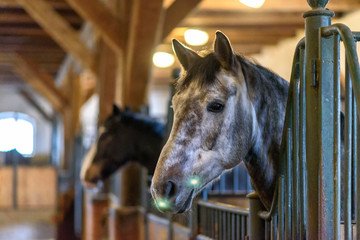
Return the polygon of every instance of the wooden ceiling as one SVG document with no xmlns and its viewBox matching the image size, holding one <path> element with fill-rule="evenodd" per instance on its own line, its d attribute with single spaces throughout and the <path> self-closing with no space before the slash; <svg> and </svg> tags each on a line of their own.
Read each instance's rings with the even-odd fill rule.
<svg viewBox="0 0 360 240">
<path fill-rule="evenodd" d="M 229 37 L 236 51 L 248 55 L 260 52 L 264 46 L 276 44 L 281 40 L 295 35 L 297 30 L 303 28 L 304 24 L 302 13 L 309 9 L 305 0 L 267 0 L 262 8 L 254 9 L 246 7 L 237 0 L 176 0 L 180 2 L 172 9 L 175 0 L 163 0 L 163 8 L 169 8 L 166 14 L 176 22 L 180 22 L 176 27 L 169 24 L 164 27 L 162 35 L 162 41 L 156 50 L 171 51 L 170 41 L 173 37 L 184 42 L 183 33 L 188 28 L 197 28 L 209 32 L 210 42 L 205 46 L 193 48 L 197 50 L 204 48 L 212 48 L 212 42 L 216 30 L 221 30 Z M 54 80 L 69 49 L 75 49 L 79 58 L 84 58 L 86 68 L 92 68 L 91 57 L 81 50 L 81 46 L 68 46 L 66 42 L 54 38 L 50 31 L 58 27 L 67 37 L 72 38 L 73 32 L 77 33 L 85 22 L 83 18 L 77 14 L 78 10 L 75 5 L 69 6 L 70 1 L 60 0 L 46 0 L 59 15 L 67 22 L 63 24 L 72 27 L 66 31 L 60 26 L 46 26 L 46 20 L 29 12 L 26 5 L 37 1 L 21 0 L 0 0 L 0 86 L 9 85 L 19 87 L 23 86 L 22 78 L 14 64 L 18 57 L 32 63 L 40 70 L 47 74 Z M 328 8 L 336 12 L 336 17 L 348 12 L 360 8 L 360 1 L 348 0 L 330 0 Z M 161 84 L 169 81 L 169 71 L 154 68 L 154 84 Z M 120 35 L 113 32 L 102 33 L 113 40 Z M 121 44 L 122 38 L 112 44 L 116 47 Z M 186 16 L 181 22 L 182 16 Z"/>
<path fill-rule="evenodd" d="M 14 59 L 12 54 L 18 53 L 30 59 L 38 66 L 53 77 L 55 77 L 64 58 L 67 54 L 33 19 L 21 6 L 16 0 L 0 0 L 0 85 L 15 85 L 21 87 L 23 82 L 22 78 L 18 74 L 14 72 L 13 63 Z M 50 3 L 59 14 L 64 17 L 75 30 L 79 30 L 84 21 L 63 1 L 55 0 L 51 0 Z"/>
</svg>

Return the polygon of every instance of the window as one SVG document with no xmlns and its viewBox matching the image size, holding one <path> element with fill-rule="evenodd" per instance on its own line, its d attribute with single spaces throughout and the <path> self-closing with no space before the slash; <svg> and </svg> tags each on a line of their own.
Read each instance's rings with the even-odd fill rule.
<svg viewBox="0 0 360 240">
<path fill-rule="evenodd" d="M 21 154 L 25 156 L 31 156 L 34 151 L 34 135 L 35 121 L 27 115 L 25 114 L 13 112 L 7 112 L 3 113 L 0 113 L 0 152 L 9 151 L 15 149 Z"/>
</svg>

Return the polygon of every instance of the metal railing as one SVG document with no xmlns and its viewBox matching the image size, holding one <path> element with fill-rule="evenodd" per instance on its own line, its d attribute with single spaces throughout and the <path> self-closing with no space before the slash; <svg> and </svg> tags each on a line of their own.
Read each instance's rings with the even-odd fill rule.
<svg viewBox="0 0 360 240">
<path fill-rule="evenodd" d="M 202 195 L 202 200 L 207 200 L 209 196 L 245 196 L 249 193 L 253 191 L 253 189 L 250 182 L 250 178 L 245 167 L 243 161 L 242 163 L 232 169 L 232 170 L 221 175 L 220 179 L 209 186 L 203 190 Z"/>
<path fill-rule="evenodd" d="M 360 165 L 360 144 L 358 144 L 359 124 L 356 105 L 360 104 L 360 73 L 359 64 L 356 52 L 356 43 L 359 39 L 360 34 L 351 32 L 345 25 L 339 24 L 330 25 L 333 12 L 324 9 L 328 1 L 308 1 L 313 9 L 304 14 L 306 21 L 306 37 L 300 41 L 295 51 L 282 143 L 282 155 L 279 172 L 276 195 L 271 211 L 266 213 L 262 212 L 258 215 L 266 221 L 267 230 L 263 239 L 341 239 L 341 225 L 343 217 L 344 239 L 360 239 L 360 225 L 360 193 L 357 189 L 360 184 L 360 169 L 356 166 Z M 346 55 L 345 90 L 344 141 L 342 141 L 342 122 L 340 96 L 340 40 L 344 44 Z"/>
<path fill-rule="evenodd" d="M 197 225 L 198 229 L 197 234 L 203 236 L 213 239 L 225 240 L 230 239 L 244 239 L 248 235 L 247 230 L 248 219 L 249 213 L 248 209 L 240 209 L 234 206 L 217 202 L 199 200 L 197 204 Z"/>
</svg>

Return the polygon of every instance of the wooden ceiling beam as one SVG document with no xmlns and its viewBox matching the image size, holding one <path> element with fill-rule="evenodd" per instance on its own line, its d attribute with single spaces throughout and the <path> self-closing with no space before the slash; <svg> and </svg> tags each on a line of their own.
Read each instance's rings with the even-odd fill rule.
<svg viewBox="0 0 360 240">
<path fill-rule="evenodd" d="M 0 23 L 3 24 L 7 23 L 16 24 L 24 24 L 33 23 L 34 21 L 30 16 L 25 13 L 7 13 L 2 12 L 0 15 Z M 70 24 L 78 25 L 82 24 L 82 19 L 76 15 L 67 15 L 65 16 L 64 16 Z"/>
<path fill-rule="evenodd" d="M 78 35 L 76 31 L 70 26 L 68 22 L 57 13 L 49 3 L 44 0 L 17 0 L 22 6 L 47 33 L 66 51 L 73 55 L 83 66 L 96 72 L 95 63 L 95 58 L 92 52 L 83 44 Z"/>
<path fill-rule="evenodd" d="M 14 52 L 29 53 L 31 52 L 40 54 L 46 52 L 60 53 L 64 53 L 64 51 L 60 48 L 57 46 L 54 47 L 52 46 L 31 45 L 27 45 L 25 44 L 21 45 L 17 44 L 5 45 L 1 45 L 0 43 L 0 51 L 3 52 L 9 52 L 7 53 Z"/>
<path fill-rule="evenodd" d="M 259 53 L 264 45 L 263 44 L 255 43 L 240 44 L 234 43 L 232 41 L 232 46 L 235 52 L 240 53 L 243 55 L 249 55 L 257 53 Z M 157 51 L 172 52 L 172 45 L 170 44 L 160 44 L 156 49 Z M 204 49 L 213 49 L 213 43 L 208 43 L 207 45 L 203 46 L 190 46 L 190 48 L 196 51 L 200 51 Z"/>
<path fill-rule="evenodd" d="M 125 75 L 124 90 L 125 91 L 122 95 L 124 99 L 123 103 L 130 106 L 139 107 L 146 102 L 146 97 L 147 87 L 150 79 L 152 64 L 152 59 L 153 51 L 160 39 L 163 21 L 163 10 L 162 6 L 163 0 L 134 0 L 133 5 L 132 14 L 130 19 L 129 36 L 127 50 L 127 55 L 126 59 L 127 67 Z"/>
<path fill-rule="evenodd" d="M 124 27 L 122 21 L 118 18 L 102 3 L 97 0 L 66 0 L 71 7 L 81 16 L 92 24 L 96 30 L 100 32 L 102 36 L 108 45 L 118 52 L 121 52 L 125 46 L 124 41 L 126 35 L 123 31 Z"/>
<path fill-rule="evenodd" d="M 19 54 L 14 54 L 14 63 L 13 68 L 16 73 L 27 83 L 36 91 L 48 100 L 52 105 L 57 112 L 61 113 L 64 111 L 64 107 L 68 104 L 68 100 L 66 96 L 56 87 L 54 83 L 54 79 L 48 74 L 42 70 L 34 63 L 31 60 L 24 56 Z"/>
<path fill-rule="evenodd" d="M 50 116 L 43 108 L 35 98 L 27 91 L 23 89 L 22 88 L 19 92 L 22 97 L 32 106 L 38 111 L 43 118 L 50 122 L 54 121 L 53 120 L 53 116 Z"/>
<path fill-rule="evenodd" d="M 68 4 L 65 3 L 67 2 L 56 0 L 48 0 L 49 4 L 56 9 L 67 9 L 69 8 Z M 4 8 L 6 7 L 10 7 L 17 8 L 21 7 L 21 4 L 20 4 L 14 0 L 0 0 L 0 7 Z"/>
<path fill-rule="evenodd" d="M 296 29 L 292 28 L 270 27 L 260 27 L 255 29 L 253 28 L 249 28 L 245 27 L 243 28 L 223 27 L 220 29 L 217 27 L 211 27 L 207 28 L 201 28 L 201 30 L 206 31 L 209 35 L 210 42 L 214 37 L 215 39 L 215 34 L 217 30 L 221 30 L 224 33 L 231 38 L 231 36 L 243 36 L 248 35 L 252 36 L 257 35 L 280 36 L 285 37 L 294 36 L 296 33 Z M 169 42 L 173 38 L 183 37 L 185 32 L 188 28 L 182 27 L 176 27 L 171 33 L 171 38 L 169 37 L 164 40 Z"/>
<path fill-rule="evenodd" d="M 22 36 L 39 36 L 44 37 L 49 35 L 43 30 L 44 29 L 34 27 L 36 28 L 22 27 L 24 26 L 19 27 L 7 26 L 2 26 L 0 29 L 0 35 L 5 36 L 3 35 Z"/>
<path fill-rule="evenodd" d="M 245 35 L 235 35 L 226 34 L 226 31 L 225 33 L 229 38 L 232 44 L 273 44 L 277 43 L 281 38 L 282 40 L 282 36 L 270 35 L 263 34 Z M 185 41 L 184 36 L 174 36 L 177 40 L 183 43 L 185 43 Z M 209 38 L 211 39 L 215 39 L 215 34 L 209 34 Z M 212 47 L 212 44 L 205 45 L 201 46 L 207 48 L 208 46 Z M 166 41 L 165 43 L 171 44 L 171 41 Z M 212 43 L 212 40 L 208 41 Z"/>
<path fill-rule="evenodd" d="M 164 23 L 162 33 L 162 39 L 166 38 L 175 27 L 197 6 L 201 1 L 202 0 L 177 0 L 171 4 L 167 9 L 165 13 L 164 19 Z"/>
<path fill-rule="evenodd" d="M 304 20 L 300 14 L 293 15 L 283 14 L 273 13 L 275 14 L 259 14 L 241 13 L 231 14 L 226 14 L 212 15 L 196 16 L 190 16 L 183 21 L 179 26 L 192 27 L 196 26 L 203 27 L 207 27 L 230 26 L 258 26 L 287 25 L 304 25 Z"/>
<path fill-rule="evenodd" d="M 260 9 L 256 9 L 248 7 L 236 0 L 222 0 L 220 5 L 218 0 L 208 0 L 202 2 L 200 6 L 201 9 L 206 10 L 229 11 L 235 11 L 258 12 L 259 10 L 264 11 L 277 11 L 281 12 L 298 11 L 302 12 L 307 11 L 311 9 L 305 0 L 294 0 L 290 1 L 286 0 L 277 0 L 265 1 L 264 5 Z M 356 8 L 360 8 L 360 2 L 351 0 L 332 0 L 326 7 L 333 11 L 350 11 Z"/>
</svg>

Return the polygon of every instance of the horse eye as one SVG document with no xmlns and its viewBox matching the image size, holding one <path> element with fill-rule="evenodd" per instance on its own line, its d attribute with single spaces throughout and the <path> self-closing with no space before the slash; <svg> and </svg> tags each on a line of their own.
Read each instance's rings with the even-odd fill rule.
<svg viewBox="0 0 360 240">
<path fill-rule="evenodd" d="M 224 105 L 218 102 L 211 102 L 213 103 L 209 103 L 207 107 L 207 110 L 211 112 L 218 113 L 220 112 L 224 109 Z"/>
</svg>

